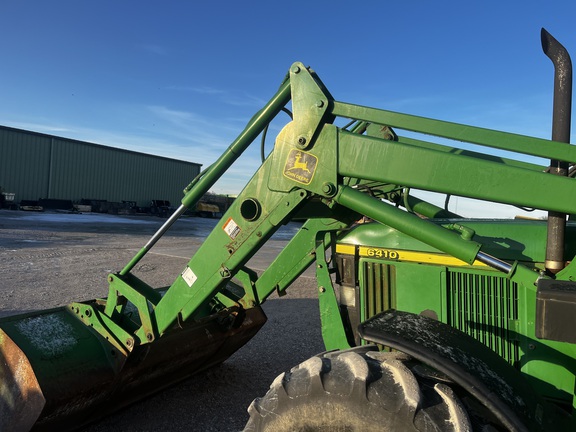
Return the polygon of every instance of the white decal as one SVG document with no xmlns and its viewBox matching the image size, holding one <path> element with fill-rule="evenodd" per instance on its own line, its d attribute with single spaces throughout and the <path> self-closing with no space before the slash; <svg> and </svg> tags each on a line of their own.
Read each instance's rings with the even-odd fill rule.
<svg viewBox="0 0 576 432">
<path fill-rule="evenodd" d="M 197 278 L 197 277 L 190 267 L 186 267 L 184 271 L 183 271 L 181 275 L 182 277 L 188 285 L 190 288 L 196 282 Z"/>
</svg>

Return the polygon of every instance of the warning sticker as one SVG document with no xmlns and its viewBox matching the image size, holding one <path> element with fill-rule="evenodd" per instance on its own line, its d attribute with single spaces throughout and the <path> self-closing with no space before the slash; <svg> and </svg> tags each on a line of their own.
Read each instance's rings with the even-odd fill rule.
<svg viewBox="0 0 576 432">
<path fill-rule="evenodd" d="M 183 272 L 181 274 L 182 277 L 188 285 L 190 288 L 196 282 L 197 278 L 197 277 L 190 267 L 187 266 Z"/>
<path fill-rule="evenodd" d="M 287 158 L 283 173 L 285 177 L 286 177 L 299 183 L 306 185 L 310 184 L 313 178 L 318 161 L 317 157 L 315 155 L 296 149 L 292 149 Z"/>
<path fill-rule="evenodd" d="M 241 229 L 232 218 L 229 218 L 223 226 L 223 229 L 229 237 L 233 240 L 236 238 L 241 231 Z"/>
</svg>

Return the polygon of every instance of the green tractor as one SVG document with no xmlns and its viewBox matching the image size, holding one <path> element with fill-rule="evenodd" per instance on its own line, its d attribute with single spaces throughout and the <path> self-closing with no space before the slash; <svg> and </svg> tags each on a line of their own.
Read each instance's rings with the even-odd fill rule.
<svg viewBox="0 0 576 432">
<path fill-rule="evenodd" d="M 315 266 L 325 351 L 277 377 L 267 394 L 251 403 L 246 431 L 362 431 L 366 430 L 471 431 L 576 431 L 575 399 L 576 351 L 576 227 L 567 215 L 576 215 L 576 185 L 571 167 L 576 164 L 576 149 L 569 145 L 572 67 L 567 52 L 543 29 L 543 47 L 556 69 L 552 141 L 344 103 L 334 99 L 313 70 L 295 62 L 277 93 L 252 120 L 224 154 L 186 187 L 181 205 L 123 269 L 108 276 L 109 297 L 0 320 L 0 430 L 71 430 L 226 359 L 256 333 L 267 320 L 260 306 L 273 292 L 282 295 L 309 266 Z M 185 210 L 193 208 L 227 169 L 291 102 L 291 120 L 277 136 L 273 150 L 170 287 L 151 287 L 130 272 Z M 547 219 L 487 220 L 467 219 L 412 195 L 417 190 L 547 211 Z M 303 221 L 300 229 L 266 270 L 259 274 L 246 266 L 250 259 L 282 225 L 292 220 Z M 470 150 L 468 144 L 507 152 L 507 158 Z M 546 167 L 524 161 L 526 154 L 551 161 Z"/>
</svg>

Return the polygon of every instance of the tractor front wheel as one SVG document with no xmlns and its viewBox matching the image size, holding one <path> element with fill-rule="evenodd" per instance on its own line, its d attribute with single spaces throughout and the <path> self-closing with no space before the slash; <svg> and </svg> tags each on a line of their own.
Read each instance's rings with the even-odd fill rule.
<svg viewBox="0 0 576 432">
<path fill-rule="evenodd" d="M 266 395 L 253 401 L 249 408 L 250 418 L 244 431 L 256 432 L 271 431 L 277 432 L 346 431 L 367 431 L 371 430 L 392 431 L 472 431 L 473 427 L 464 405 L 448 384 L 422 376 L 412 370 L 414 363 L 411 358 L 401 353 L 390 353 L 367 349 L 331 352 L 313 357 L 286 373 L 282 374 L 275 379 Z"/>
</svg>

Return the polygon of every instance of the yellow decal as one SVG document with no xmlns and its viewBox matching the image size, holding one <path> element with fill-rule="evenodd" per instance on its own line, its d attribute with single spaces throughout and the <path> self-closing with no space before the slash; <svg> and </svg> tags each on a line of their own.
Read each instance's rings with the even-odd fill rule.
<svg viewBox="0 0 576 432">
<path fill-rule="evenodd" d="M 292 149 L 287 158 L 283 173 L 285 177 L 302 184 L 306 185 L 310 184 L 313 178 L 318 160 L 315 155 L 302 151 L 303 150 Z"/>
<path fill-rule="evenodd" d="M 448 255 L 437 253 L 431 253 L 390 249 L 359 246 L 357 252 L 359 257 L 364 257 L 388 260 L 440 265 L 449 266 L 465 266 L 469 264 L 457 258 Z M 338 244 L 336 247 L 336 252 L 341 254 L 356 255 L 356 247 L 352 245 Z M 478 261 L 474 261 L 474 266 L 487 266 Z"/>
<path fill-rule="evenodd" d="M 373 248 L 361 247 L 360 255 L 365 256 L 379 258 L 383 259 L 398 260 L 399 258 L 399 252 L 395 250 L 391 250 L 378 248 Z"/>
</svg>

